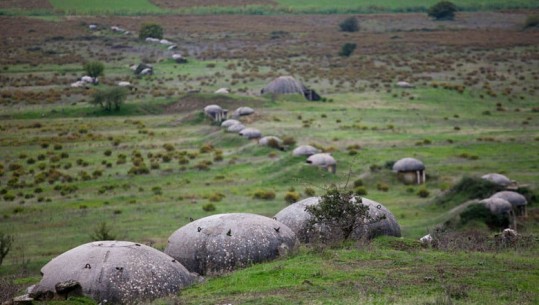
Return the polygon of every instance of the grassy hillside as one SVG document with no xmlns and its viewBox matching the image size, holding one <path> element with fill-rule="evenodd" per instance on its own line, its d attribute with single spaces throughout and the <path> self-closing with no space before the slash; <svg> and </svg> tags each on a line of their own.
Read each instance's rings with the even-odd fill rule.
<svg viewBox="0 0 539 305">
<path fill-rule="evenodd" d="M 362 31 L 353 34 L 339 32 L 337 25 L 347 16 L 337 15 L 266 16 L 58 17 L 53 20 L 0 16 L 5 43 L 0 50 L 0 231 L 13 234 L 16 242 L 0 268 L 0 285 L 13 279 L 19 291 L 40 280 L 39 269 L 58 254 L 88 241 L 101 223 L 107 223 L 116 239 L 136 241 L 163 250 L 171 233 L 191 220 L 218 213 L 247 212 L 272 216 L 287 205 L 284 196 L 293 190 L 305 199 L 308 187 L 320 196 L 329 185 L 349 186 L 360 178 L 369 198 L 380 202 L 394 214 L 402 229 L 403 238 L 380 238 L 368 243 L 348 243 L 335 248 L 303 246 L 294 256 L 214 278 L 155 304 L 271 304 L 391 304 L 534 304 L 538 302 L 537 241 L 539 212 L 536 201 L 530 203 L 528 218 L 518 218 L 519 230 L 525 237 L 513 247 L 501 247 L 485 224 L 474 222 L 465 227 L 473 232 L 448 232 L 445 244 L 438 249 L 421 249 L 417 239 L 454 216 L 455 201 L 449 206 L 437 205 L 435 200 L 464 176 L 477 177 L 490 172 L 501 172 L 537 193 L 539 186 L 539 110 L 537 104 L 539 58 L 537 48 L 539 37 L 534 29 L 521 29 L 528 13 L 516 12 L 464 13 L 454 22 L 433 22 L 423 14 L 406 14 L 362 16 Z M 313 143 L 333 155 L 338 163 L 336 176 L 306 164 L 304 158 L 292 157 L 291 147 L 284 151 L 264 147 L 224 130 L 203 115 L 202 108 L 216 103 L 232 111 L 240 106 L 251 106 L 257 113 L 241 119 L 246 125 L 260 129 L 263 134 L 294 138 L 296 145 Z M 324 101 L 310 102 L 298 96 L 259 96 L 260 89 L 278 75 L 293 75 L 324 96 Z M 130 81 L 134 87 L 121 111 L 108 112 L 88 104 L 95 90 L 118 85 L 118 81 Z M 388 166 L 402 157 L 420 158 L 428 168 L 426 185 L 403 185 Z M 119 25 L 134 33 L 144 22 L 159 22 L 165 29 L 165 37 L 179 45 L 176 50 L 110 31 L 110 25 Z M 82 62 L 95 59 L 106 64 L 99 85 L 73 89 L 70 84 L 83 75 Z M 152 63 L 155 75 L 137 78 L 129 67 L 140 62 Z M 350 57 L 337 56 L 339 48 L 350 41 L 359 45 Z M 253 196 L 258 191 L 275 192 L 275 198 L 264 200 Z M 172 53 L 184 54 L 189 62 L 180 65 L 171 59 Z M 414 89 L 403 89 L 395 85 L 403 79 L 416 85 Z M 233 94 L 217 95 L 212 92 L 221 87 L 231 88 Z M 98 30 L 90 31 L 87 24 L 98 24 Z"/>
</svg>

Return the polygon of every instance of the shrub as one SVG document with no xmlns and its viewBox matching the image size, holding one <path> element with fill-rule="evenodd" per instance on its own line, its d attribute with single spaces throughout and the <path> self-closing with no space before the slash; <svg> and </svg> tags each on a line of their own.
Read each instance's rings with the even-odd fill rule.
<svg viewBox="0 0 539 305">
<path fill-rule="evenodd" d="M 292 146 L 296 144 L 296 140 L 292 137 L 288 136 L 285 136 L 283 139 L 283 145 L 288 146 Z"/>
<path fill-rule="evenodd" d="M 389 186 L 385 183 L 378 183 L 377 185 L 377 189 L 380 191 L 387 192 L 389 190 Z"/>
<path fill-rule="evenodd" d="M 117 239 L 115 234 L 112 233 L 112 228 L 108 226 L 108 224 L 104 221 L 103 221 L 94 229 L 93 234 L 90 235 L 90 238 L 94 241 L 115 240 Z"/>
<path fill-rule="evenodd" d="M 14 238 L 12 235 L 1 232 L 0 233 L 0 265 L 1 267 L 4 258 L 6 257 L 10 250 L 14 240 Z"/>
<path fill-rule="evenodd" d="M 354 184 L 354 188 L 355 187 L 363 186 L 363 181 L 362 179 L 358 179 L 356 180 L 355 180 L 353 184 Z"/>
<path fill-rule="evenodd" d="M 144 39 L 148 37 L 160 39 L 164 38 L 163 37 L 163 33 L 164 33 L 163 29 L 159 24 L 153 23 L 143 23 L 139 31 L 139 37 L 140 39 Z"/>
<path fill-rule="evenodd" d="M 253 198 L 258 199 L 271 200 L 275 198 L 275 193 L 272 191 L 260 190 L 258 190 L 253 194 Z"/>
<path fill-rule="evenodd" d="M 96 61 L 92 61 L 94 62 L 88 62 L 84 64 L 83 63 L 83 68 L 88 76 L 95 78 L 99 76 L 103 75 L 104 70 L 104 66 L 103 63 Z"/>
<path fill-rule="evenodd" d="M 300 195 L 298 192 L 292 191 L 290 191 L 286 193 L 284 197 L 285 201 L 289 204 L 295 203 L 295 202 L 299 201 L 300 197 Z"/>
<path fill-rule="evenodd" d="M 202 209 L 207 212 L 215 211 L 216 209 L 215 205 L 213 203 L 209 203 L 204 205 L 203 204 Z"/>
<path fill-rule="evenodd" d="M 344 46 L 343 44 L 339 53 L 339 56 L 348 57 L 353 53 L 357 46 L 355 43 L 345 43 Z"/>
<path fill-rule="evenodd" d="M 359 23 L 356 17 L 352 16 L 348 18 L 347 18 L 339 24 L 340 30 L 344 32 L 357 32 L 359 29 Z"/>
<path fill-rule="evenodd" d="M 457 9 L 456 5 L 449 1 L 441 1 L 429 8 L 427 12 L 428 16 L 435 18 L 437 20 L 453 20 L 454 18 L 455 13 Z"/>
<path fill-rule="evenodd" d="M 361 203 L 361 198 L 355 197 L 352 191 L 344 192 L 333 187 L 322 196 L 318 205 L 313 205 L 306 207 L 306 211 L 312 216 L 309 222 L 309 226 L 314 229 L 316 227 L 322 227 L 327 228 L 329 235 L 323 237 L 335 239 L 335 237 L 345 240 L 349 238 L 354 230 L 359 224 L 356 219 L 369 219 L 368 214 L 369 208 Z"/>
<path fill-rule="evenodd" d="M 487 198 L 499 191 L 503 190 L 504 188 L 490 181 L 481 178 L 471 177 L 464 177 L 441 197 L 437 198 L 435 202 L 439 204 L 449 204 L 454 205 L 462 203 L 469 200 L 476 199 L 480 199 Z"/>
<path fill-rule="evenodd" d="M 313 188 L 307 187 L 304 191 L 305 195 L 311 197 L 315 195 L 315 190 Z"/>
<path fill-rule="evenodd" d="M 524 24 L 524 29 L 532 27 L 538 27 L 539 25 L 539 15 L 529 15 L 526 20 Z"/>
<path fill-rule="evenodd" d="M 93 105 L 99 105 L 103 109 L 107 111 L 115 110 L 116 111 L 120 110 L 121 106 L 127 98 L 128 92 L 126 88 L 120 87 L 112 87 L 114 88 L 105 89 L 96 91 L 92 96 L 92 98 L 89 102 Z"/>
<path fill-rule="evenodd" d="M 211 201 L 214 202 L 218 202 L 222 200 L 225 196 L 225 195 L 221 193 L 217 193 L 217 192 L 212 194 L 207 198 Z"/>
<path fill-rule="evenodd" d="M 428 197 L 430 194 L 430 192 L 426 189 L 422 188 L 424 189 L 420 189 L 417 193 L 417 194 L 419 197 L 424 198 Z"/>
<path fill-rule="evenodd" d="M 470 204 L 460 215 L 460 224 L 465 225 L 472 221 L 479 221 L 485 223 L 489 228 L 494 229 L 503 229 L 509 227 L 510 221 L 507 215 L 495 215 L 491 213 L 489 209 L 482 204 Z"/>
<path fill-rule="evenodd" d="M 354 193 L 359 196 L 367 195 L 367 191 L 365 187 L 361 186 L 359 186 L 354 188 Z"/>
</svg>

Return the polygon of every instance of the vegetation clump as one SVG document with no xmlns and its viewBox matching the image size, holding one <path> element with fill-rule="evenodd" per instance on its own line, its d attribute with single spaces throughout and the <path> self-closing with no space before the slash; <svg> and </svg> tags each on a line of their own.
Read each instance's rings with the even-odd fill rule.
<svg viewBox="0 0 539 305">
<path fill-rule="evenodd" d="M 95 228 L 93 232 L 90 236 L 90 238 L 94 241 L 117 240 L 117 236 L 113 233 L 112 232 L 112 228 L 106 223 L 108 222 L 103 221 L 97 226 Z"/>
<path fill-rule="evenodd" d="M 163 37 L 164 30 L 163 29 L 159 24 L 155 23 L 143 23 L 139 31 L 139 37 L 140 39 L 144 39 L 149 37 L 151 38 L 162 39 Z"/>
<path fill-rule="evenodd" d="M 110 89 L 99 90 L 94 93 L 90 102 L 93 105 L 99 105 L 103 109 L 107 111 L 119 111 L 121 107 L 127 98 L 128 93 L 126 88 L 119 87 L 109 88 Z"/>
<path fill-rule="evenodd" d="M 352 16 L 347 18 L 339 24 L 340 30 L 344 32 L 357 32 L 359 29 L 359 23 L 356 17 Z"/>
<path fill-rule="evenodd" d="M 539 27 L 539 15 L 529 15 L 526 19 L 524 25 L 524 29 L 535 27 Z"/>
<path fill-rule="evenodd" d="M 83 63 L 83 68 L 88 76 L 95 78 L 103 75 L 104 71 L 104 64 L 98 61 L 91 61 L 93 62 L 88 62 L 84 64 Z"/>
<path fill-rule="evenodd" d="M 254 198 L 256 199 L 271 200 L 275 198 L 275 192 L 271 191 L 263 190 L 258 190 L 254 192 L 253 197 Z"/>
<path fill-rule="evenodd" d="M 345 43 L 344 46 L 343 44 L 339 53 L 339 56 L 345 57 L 349 57 L 355 50 L 357 46 L 355 43 Z"/>
<path fill-rule="evenodd" d="M 461 180 L 445 193 L 441 196 L 435 199 L 435 202 L 442 205 L 457 205 L 472 199 L 482 199 L 487 198 L 499 191 L 503 191 L 503 187 L 485 179 L 474 177 L 463 177 Z"/>
<path fill-rule="evenodd" d="M 294 191 L 290 191 L 285 194 L 284 198 L 287 203 L 290 204 L 297 202 L 301 197 L 301 196 L 298 192 Z"/>
<path fill-rule="evenodd" d="M 369 219 L 368 215 L 369 208 L 362 204 L 362 199 L 354 194 L 352 191 L 341 191 L 336 188 L 330 188 L 321 198 L 319 204 L 306 207 L 306 211 L 312 215 L 308 225 L 314 230 L 320 231 L 322 240 L 347 240 L 358 226 L 362 225 L 362 222 L 358 222 L 358 219 Z"/>
<path fill-rule="evenodd" d="M 12 246 L 14 239 L 13 235 L 7 234 L 3 232 L 0 232 L 0 265 L 1 267 L 4 258 L 6 257 L 10 250 Z"/>
<path fill-rule="evenodd" d="M 455 13 L 457 10 L 457 6 L 453 3 L 449 1 L 440 1 L 434 5 L 429 8 L 427 12 L 428 16 L 432 17 L 437 20 L 453 20 L 455 15 Z"/>
</svg>

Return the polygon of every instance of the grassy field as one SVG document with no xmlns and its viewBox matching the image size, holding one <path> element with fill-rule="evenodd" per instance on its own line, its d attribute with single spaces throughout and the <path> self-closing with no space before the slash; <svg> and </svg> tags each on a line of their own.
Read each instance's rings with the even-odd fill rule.
<svg viewBox="0 0 539 305">
<path fill-rule="evenodd" d="M 170 234 L 193 218 L 197 219 L 217 213 L 246 212 L 272 216 L 287 205 L 284 196 L 293 189 L 305 199 L 307 187 L 321 195 L 329 185 L 349 186 L 360 178 L 367 191 L 366 197 L 380 202 L 395 214 L 403 232 L 403 238 L 380 238 L 368 243 L 350 243 L 333 248 L 304 246 L 290 258 L 262 264 L 222 276 L 208 277 L 204 283 L 182 291 L 179 296 L 158 300 L 155 304 L 348 304 L 537 304 L 539 211 L 532 201 L 528 218 L 519 219 L 519 230 L 527 239 L 512 248 L 493 247 L 495 231 L 489 231 L 485 224 L 469 224 L 475 233 L 460 233 L 464 245 L 437 249 L 420 248 L 417 239 L 454 216 L 452 209 L 461 202 L 442 207 L 434 202 L 464 176 L 477 177 L 490 172 L 501 172 L 537 193 L 539 185 L 539 110 L 537 104 L 539 57 L 539 35 L 535 29 L 521 30 L 528 13 L 516 12 L 462 13 L 455 22 L 433 22 L 422 14 L 361 15 L 362 31 L 350 34 L 338 32 L 337 25 L 346 15 L 263 16 L 61 17 L 53 20 L 0 16 L 5 44 L 0 47 L 0 216 L 0 231 L 15 235 L 15 244 L 0 268 L 0 279 L 17 284 L 20 291 L 40 280 L 39 269 L 54 256 L 88 241 L 100 223 L 107 222 L 116 238 L 140 242 L 163 250 Z M 241 120 L 265 134 L 294 138 L 297 144 L 314 144 L 331 153 L 339 163 L 336 176 L 313 167 L 286 151 L 272 149 L 223 131 L 200 112 L 208 104 L 218 104 L 233 111 L 238 106 L 252 106 L 257 113 Z M 325 101 L 309 102 L 293 96 L 259 96 L 260 89 L 278 75 L 293 75 L 323 95 Z M 120 112 L 106 112 L 88 104 L 95 89 L 115 85 L 120 81 L 129 81 L 136 87 Z M 401 184 L 387 165 L 405 156 L 421 159 L 427 166 L 427 184 L 419 186 Z M 165 29 L 165 37 L 179 45 L 175 51 L 108 30 L 111 25 L 119 25 L 135 33 L 143 22 L 159 22 Z M 70 84 L 84 74 L 81 63 L 89 59 L 103 61 L 106 67 L 99 87 L 71 88 Z M 135 77 L 128 66 L 143 61 L 154 64 L 155 76 Z M 356 41 L 358 48 L 348 59 L 336 55 L 341 44 Z M 277 195 L 271 200 L 254 199 L 258 190 L 272 191 Z M 170 59 L 173 52 L 185 54 L 188 64 L 178 64 Z M 394 84 L 401 79 L 415 83 L 415 89 L 400 89 Z M 225 96 L 212 93 L 220 87 L 230 87 L 233 93 Z M 132 12 L 145 9 L 149 2 L 141 2 Z M 101 27 L 96 32 L 87 30 L 90 22 Z M 474 234 L 479 234 L 488 241 L 474 242 Z M 417 195 L 421 189 L 430 193 L 425 199 Z M 204 211 L 206 204 L 214 204 L 215 211 Z M 135 173 L 144 165 L 148 172 Z M 298 11 L 302 2 L 294 2 Z"/>
<path fill-rule="evenodd" d="M 190 1 L 158 0 L 154 1 L 144 0 L 129 1 L 125 0 L 113 0 L 109 1 L 99 0 L 86 1 L 82 0 L 65 1 L 59 0 L 23 0 L 18 2 L 14 1 L 6 1 L 0 8 L 5 14 L 26 15 L 48 15 L 52 14 L 69 15 L 146 15 L 195 14 L 199 15 L 216 14 L 245 14 L 252 15 L 299 14 L 327 14 L 399 12 L 425 12 L 429 7 L 438 2 L 437 0 L 422 0 L 406 1 L 384 0 L 380 1 L 368 0 L 356 1 L 352 0 L 320 1 L 290 0 L 260 0 L 222 1 L 209 0 L 203 1 Z M 506 9 L 526 9 L 539 7 L 536 1 L 526 0 L 507 1 L 503 0 L 480 1 L 461 0 L 453 1 L 462 11 L 497 10 Z"/>
</svg>

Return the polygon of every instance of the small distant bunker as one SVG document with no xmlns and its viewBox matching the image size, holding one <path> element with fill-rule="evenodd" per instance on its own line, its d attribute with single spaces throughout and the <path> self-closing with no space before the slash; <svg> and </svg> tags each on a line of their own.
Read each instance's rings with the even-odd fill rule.
<svg viewBox="0 0 539 305">
<path fill-rule="evenodd" d="M 400 227 L 392 213 L 379 203 L 362 197 L 362 204 L 368 206 L 370 219 L 357 218 L 357 225 L 351 236 L 352 239 L 357 240 L 364 237 L 371 238 L 382 235 L 401 237 Z M 295 203 L 285 208 L 276 214 L 274 218 L 278 221 L 284 224 L 294 231 L 301 242 L 308 242 L 318 233 L 310 231 L 310 227 L 309 222 L 312 216 L 306 209 L 306 207 L 319 204 L 321 197 L 310 197 Z"/>
<path fill-rule="evenodd" d="M 504 215 L 511 214 L 512 212 L 512 207 L 511 203 L 504 199 L 500 198 L 490 197 L 492 198 L 485 199 L 480 201 L 481 205 L 482 204 L 489 209 L 492 214 L 497 215 Z"/>
<path fill-rule="evenodd" d="M 245 116 L 247 116 L 252 114 L 255 112 L 253 108 L 247 107 L 240 107 L 235 110 L 233 115 L 236 117 Z"/>
<path fill-rule="evenodd" d="M 272 81 L 265 87 L 261 90 L 261 94 L 273 94 L 277 95 L 282 94 L 299 94 L 305 97 L 307 100 L 316 101 L 320 100 L 322 98 L 313 90 L 308 88 L 300 82 L 291 76 L 280 76 Z"/>
<path fill-rule="evenodd" d="M 247 127 L 240 123 L 236 123 L 238 124 L 233 124 L 228 127 L 227 130 L 228 132 L 237 133 L 238 133 Z"/>
<path fill-rule="evenodd" d="M 209 105 L 204 108 L 204 112 L 205 114 L 216 122 L 220 122 L 226 119 L 228 111 L 227 109 L 224 109 L 217 105 Z"/>
<path fill-rule="evenodd" d="M 327 170 L 332 173 L 336 173 L 336 168 L 337 164 L 335 159 L 328 153 L 319 153 L 317 154 L 311 155 L 311 156 L 307 158 L 306 163 L 323 168 Z"/>
<path fill-rule="evenodd" d="M 488 173 L 490 174 L 483 175 L 481 178 L 492 182 L 501 186 L 506 187 L 510 186 L 512 183 L 512 182 L 509 178 L 504 175 L 496 173 Z"/>
<path fill-rule="evenodd" d="M 72 249 L 60 255 L 53 259 L 41 269 L 43 277 L 40 283 L 30 293 L 51 291 L 60 293 L 56 284 L 72 281 L 80 283 L 83 295 L 90 297 L 104 304 L 129 304 L 152 300 L 169 294 L 176 293 L 182 288 L 194 283 L 196 276 L 192 274 L 180 263 L 171 257 L 153 248 L 143 245 L 125 241 L 99 241 L 85 244 Z"/>
<path fill-rule="evenodd" d="M 220 214 L 207 217 L 194 221 L 180 228 L 171 235 L 165 252 L 179 261 L 189 270 L 201 274 L 216 274 L 230 271 L 253 264 L 274 259 L 296 249 L 298 245 L 298 241 L 293 231 L 285 225 L 270 218 L 258 215 L 245 213 L 233 213 L 229 214 Z"/>
<path fill-rule="evenodd" d="M 414 158 L 404 158 L 397 161 L 393 166 L 393 172 L 396 172 L 399 179 L 406 184 L 421 184 L 426 182 L 425 166 L 421 161 Z"/>
<path fill-rule="evenodd" d="M 235 124 L 240 124 L 240 121 L 233 119 L 229 119 L 224 121 L 221 123 L 221 126 L 227 128 Z"/>
<path fill-rule="evenodd" d="M 308 145 L 301 145 L 294 149 L 292 153 L 294 157 L 295 156 L 310 156 L 315 154 L 320 153 L 320 150 L 312 146 Z"/>
<path fill-rule="evenodd" d="M 496 193 L 490 197 L 493 198 L 500 198 L 505 200 L 511 204 L 513 209 L 513 210 L 517 216 L 526 216 L 527 214 L 526 208 L 528 203 L 526 197 L 519 193 L 511 191 L 504 191 Z"/>
<path fill-rule="evenodd" d="M 261 133 L 258 129 L 252 128 L 244 128 L 246 129 L 242 129 L 239 133 L 239 135 L 248 139 L 256 139 L 260 138 L 262 134 Z"/>
</svg>

